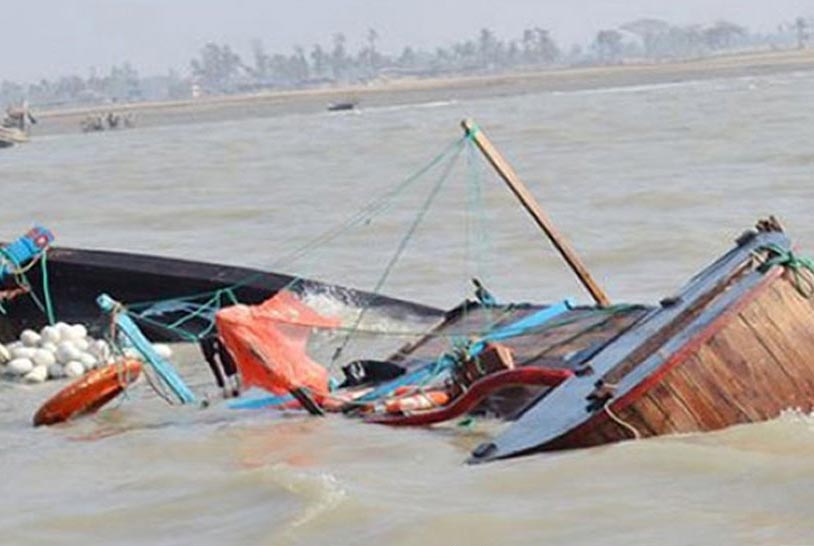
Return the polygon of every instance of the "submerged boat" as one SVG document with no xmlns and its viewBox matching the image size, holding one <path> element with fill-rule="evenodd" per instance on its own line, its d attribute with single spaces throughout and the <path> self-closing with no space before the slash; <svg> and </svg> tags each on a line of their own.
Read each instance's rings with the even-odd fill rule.
<svg viewBox="0 0 814 546">
<path fill-rule="evenodd" d="M 775 221 L 759 222 L 757 229 L 744 233 L 736 247 L 693 278 L 676 296 L 664 299 L 660 306 L 647 311 L 631 326 L 579 365 L 582 369 L 526 406 L 517 420 L 494 440 L 479 446 L 472 455 L 472 461 L 478 462 L 542 451 L 586 447 L 629 439 L 671 434 L 712 431 L 730 426 L 775 418 L 787 408 L 810 412 L 814 404 L 814 307 L 812 303 L 811 264 L 794 257 L 789 240 Z"/>
<path fill-rule="evenodd" d="M 220 305 L 228 305 L 230 298 L 248 303 L 261 303 L 285 287 L 313 294 L 326 293 L 339 300 L 355 305 L 369 305 L 386 309 L 393 314 L 406 313 L 428 318 L 441 317 L 442 311 L 432 307 L 284 274 L 248 268 L 139 254 L 70 248 L 48 247 L 47 263 L 40 267 L 31 267 L 26 274 L 26 292 L 3 302 L 6 313 L 0 315 L 0 342 L 13 341 L 26 329 L 39 329 L 48 323 L 48 317 L 40 305 L 49 300 L 56 316 L 65 322 L 104 326 L 99 322 L 100 312 L 95 300 L 100 294 L 106 293 L 140 310 L 139 324 L 153 341 L 188 341 L 211 326 L 213 317 L 204 313 L 184 322 L 184 330 L 166 327 L 184 314 L 197 299 L 210 299 L 223 289 Z M 19 289 L 16 276 L 8 275 L 3 286 L 7 292 Z"/>
<path fill-rule="evenodd" d="M 814 281 L 812 263 L 794 256 L 790 241 L 775 220 L 767 220 L 740 236 L 736 246 L 690 280 L 682 290 L 656 305 L 574 306 L 567 302 L 553 305 L 497 305 L 469 302 L 453 310 L 426 335 L 379 362 L 366 362 L 362 371 L 346 366 L 344 388 L 331 391 L 311 383 L 306 386 L 313 399 L 307 402 L 276 397 L 258 405 L 311 408 L 312 412 L 341 411 L 373 423 L 394 426 L 430 426 L 469 416 L 487 416 L 508 422 L 504 431 L 472 452 L 470 462 L 482 462 L 545 451 L 588 447 L 635 438 L 716 430 L 738 424 L 772 419 L 791 408 L 807 412 L 814 410 Z M 281 395 L 298 381 L 289 377 L 283 389 L 262 374 L 307 363 L 306 376 L 317 368 L 302 352 L 282 352 L 271 346 L 292 342 L 284 333 L 263 340 L 262 335 L 249 335 L 231 308 L 218 330 L 244 377 L 261 378 L 253 384 Z M 471 336 L 452 350 L 449 341 L 464 332 Z M 262 311 L 248 322 L 270 329 L 261 322 Z M 325 321 L 305 323 L 299 326 L 326 327 Z M 377 372 L 388 369 L 385 381 Z"/>
<path fill-rule="evenodd" d="M 589 447 L 628 439 L 680 433 L 703 432 L 776 417 L 787 408 L 810 412 L 814 405 L 814 262 L 794 256 L 791 242 L 776 219 L 763 220 L 738 238 L 737 246 L 692 278 L 682 290 L 655 306 L 611 304 L 502 157 L 481 134 L 474 135 L 478 145 L 537 222 L 545 230 L 597 302 L 594 306 L 575 307 L 566 302 L 555 305 L 499 305 L 489 302 L 469 302 L 452 311 L 425 336 L 382 360 L 386 366 L 398 366 L 397 377 L 377 381 L 375 360 L 354 379 L 352 366 L 346 367 L 345 389 L 327 391 L 318 384 L 314 399 L 305 403 L 300 392 L 295 402 L 317 414 L 320 407 L 362 417 L 367 422 L 396 426 L 429 426 L 469 415 L 489 415 L 509 422 L 504 431 L 472 452 L 470 462 L 483 462 L 543 451 Z M 256 350 L 247 351 L 246 340 L 230 331 L 242 320 L 231 317 L 218 327 L 241 370 L 268 370 L 307 359 L 297 353 L 258 359 Z M 282 393 L 298 381 L 283 377 L 283 383 L 265 384 L 271 392 Z"/>
<path fill-rule="evenodd" d="M 233 408 L 300 408 L 316 415 L 337 411 L 376 424 L 395 426 L 431 426 L 474 415 L 505 420 L 505 429 L 473 451 L 469 462 L 484 462 L 544 451 L 590 447 L 634 438 L 715 430 L 738 424 L 770 419 L 791 408 L 809 412 L 814 406 L 814 262 L 794 255 L 791 242 L 775 218 L 764 219 L 737 239 L 736 246 L 691 279 L 682 290 L 654 305 L 613 304 L 507 163 L 473 122 L 465 122 L 466 142 L 477 146 L 546 234 L 596 302 L 578 307 L 569 301 L 552 304 L 499 304 L 477 280 L 476 298 L 445 313 L 427 306 L 342 288 L 339 292 L 361 310 L 350 326 L 310 308 L 301 296 L 312 290 L 337 290 L 327 285 L 311 284 L 309 290 L 298 290 L 290 277 L 266 274 L 246 283 L 248 271 L 175 261 L 138 263 L 132 256 L 96 255 L 97 263 L 86 255 L 48 256 L 75 280 L 85 278 L 87 285 L 65 282 L 66 298 L 79 300 L 77 290 L 99 291 L 104 277 L 131 308 L 135 289 L 175 295 L 181 283 L 189 289 L 243 290 L 231 305 L 212 313 L 197 332 L 213 372 L 219 359 L 230 376 L 239 375 L 244 387 L 260 387 L 271 395 L 234 401 Z M 359 332 L 363 313 L 374 305 L 386 306 L 388 316 L 421 315 L 430 326 L 381 360 L 339 360 L 350 338 Z M 170 364 L 157 356 L 116 302 L 102 296 L 99 303 L 136 347 L 144 347 L 145 360 L 182 404 L 197 401 Z M 202 312 L 182 305 L 189 300 L 168 298 L 131 316 L 157 334 L 174 331 L 146 318 L 164 312 L 163 323 L 195 325 Z M 330 363 L 342 365 L 343 382 L 307 354 L 313 335 L 322 329 L 337 346 Z M 407 243 L 405 239 L 385 270 L 386 275 Z"/>
</svg>

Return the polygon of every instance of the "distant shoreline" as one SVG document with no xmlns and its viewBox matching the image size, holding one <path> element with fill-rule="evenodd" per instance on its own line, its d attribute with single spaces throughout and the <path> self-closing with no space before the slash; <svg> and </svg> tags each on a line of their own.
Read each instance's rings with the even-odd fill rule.
<svg viewBox="0 0 814 546">
<path fill-rule="evenodd" d="M 814 50 L 806 49 L 733 54 L 686 61 L 563 68 L 505 74 L 417 79 L 404 78 L 368 85 L 266 92 L 253 94 L 206 97 L 178 101 L 122 103 L 40 111 L 36 112 L 42 123 L 34 129 L 34 135 L 79 132 L 81 120 L 89 114 L 109 111 L 132 112 L 136 117 L 136 126 L 147 126 L 275 116 L 290 113 L 324 112 L 329 103 L 358 99 L 361 107 L 482 98 L 497 96 L 559 91 L 570 91 L 689 81 L 716 78 L 743 77 L 814 69 Z"/>
</svg>

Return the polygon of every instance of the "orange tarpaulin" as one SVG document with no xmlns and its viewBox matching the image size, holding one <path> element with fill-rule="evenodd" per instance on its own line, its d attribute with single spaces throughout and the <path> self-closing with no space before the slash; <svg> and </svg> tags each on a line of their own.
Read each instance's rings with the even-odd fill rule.
<svg viewBox="0 0 814 546">
<path fill-rule="evenodd" d="M 216 315 L 217 330 L 222 341 L 234 359 L 241 374 L 243 383 L 247 387 L 255 386 L 279 395 L 287 393 L 296 388 L 305 387 L 318 397 L 328 393 L 328 372 L 324 367 L 307 356 L 306 347 L 312 327 L 335 328 L 341 324 L 338 319 L 321 315 L 303 303 L 292 293 L 283 291 L 257 306 L 236 305 L 219 310 Z"/>
</svg>

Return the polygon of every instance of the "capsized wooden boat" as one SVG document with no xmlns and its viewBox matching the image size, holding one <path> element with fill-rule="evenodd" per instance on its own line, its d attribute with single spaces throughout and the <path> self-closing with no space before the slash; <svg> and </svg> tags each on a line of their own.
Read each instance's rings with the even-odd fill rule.
<svg viewBox="0 0 814 546">
<path fill-rule="evenodd" d="M 330 396 L 323 407 L 331 412 L 334 400 L 347 400 L 337 408 L 348 414 L 361 416 L 368 422 L 397 426 L 428 426 L 468 415 L 497 417 L 508 422 L 504 431 L 472 452 L 470 462 L 482 462 L 544 451 L 589 447 L 635 438 L 716 430 L 734 425 L 772 419 L 790 407 L 808 412 L 814 409 L 814 292 L 813 264 L 795 257 L 789 240 L 775 220 L 761 222 L 737 240 L 738 245 L 691 279 L 677 295 L 663 299 L 659 306 L 622 305 L 590 306 L 513 304 L 489 306 L 471 301 L 449 312 L 435 328 L 386 359 L 385 364 L 402 368 L 401 375 L 356 384 L 348 382 Z M 472 358 L 450 349 L 450 339 L 468 336 L 464 351 L 485 340 L 509 355 L 510 365 L 503 367 L 486 363 L 488 350 Z M 459 381 L 473 365 L 480 368 L 466 386 Z M 370 372 L 383 362 L 371 361 Z"/>
<path fill-rule="evenodd" d="M 482 462 L 544 451 L 588 447 L 632 438 L 716 430 L 733 425 L 775 418 L 788 407 L 810 412 L 814 406 L 814 276 L 814 263 L 794 257 L 790 240 L 775 219 L 765 220 L 738 238 L 736 246 L 697 275 L 675 296 L 663 299 L 657 307 L 613 305 L 504 159 L 496 151 L 477 126 L 464 121 L 467 138 L 477 144 L 593 297 L 596 306 L 497 305 L 483 297 L 479 304 L 468 303 L 444 315 L 434 308 L 308 281 L 310 289 L 328 290 L 365 308 L 382 306 L 439 320 L 427 335 L 401 348 L 386 361 L 356 361 L 345 366 L 346 380 L 338 389 L 329 389 L 329 382 L 310 394 L 296 382 L 283 378 L 288 398 L 271 403 L 285 408 L 297 403 L 312 412 L 339 411 L 363 416 L 367 421 L 392 425 L 429 425 L 469 413 L 494 415 L 510 422 L 504 431 L 472 452 L 471 462 Z M 107 291 L 123 302 L 165 298 L 159 313 L 190 316 L 188 309 L 171 306 L 179 295 L 233 286 L 241 302 L 259 303 L 288 285 L 292 277 L 224 266 L 124 254 L 68 250 L 49 254 L 54 286 L 60 287 L 55 300 L 69 302 L 73 313 L 96 316 L 95 295 Z M 278 365 L 250 338 L 251 364 L 266 372 Z M 306 344 L 298 334 L 299 343 L 283 343 L 294 360 L 304 353 Z M 450 348 L 450 339 L 466 337 L 462 346 Z M 295 325 L 311 330 L 312 324 L 292 322 L 282 329 Z M 354 363 L 365 372 L 354 381 Z M 11 320 L 23 314 L 10 307 Z M 238 359 L 237 367 L 245 370 L 245 363 Z M 234 357 L 232 348 L 220 343 Z"/>
<path fill-rule="evenodd" d="M 645 312 L 627 329 L 580 363 L 580 371 L 542 394 L 520 410 L 519 418 L 492 441 L 482 444 L 472 454 L 471 461 L 480 462 L 543 451 L 587 447 L 634 438 L 716 430 L 733 425 L 771 419 L 790 407 L 810 412 L 814 404 L 814 306 L 810 298 L 813 286 L 809 274 L 791 252 L 791 243 L 776 221 L 765 221 L 739 238 L 737 246 L 695 277 L 676 296 L 663 300 L 660 307 Z"/>
<path fill-rule="evenodd" d="M 182 341 L 178 331 L 161 326 L 188 315 L 188 310 L 181 305 L 174 307 L 165 301 L 191 295 L 210 292 L 231 287 L 236 298 L 245 303 L 260 303 L 292 283 L 294 276 L 248 268 L 139 254 L 70 248 L 50 247 L 47 257 L 47 283 L 57 318 L 70 323 L 94 324 L 100 319 L 100 311 L 95 299 L 104 292 L 130 304 L 160 300 L 166 303 L 143 314 L 147 317 L 139 324 L 153 341 Z M 443 311 L 432 307 L 303 278 L 296 286 L 296 290 L 313 294 L 323 293 L 350 305 L 368 306 L 380 309 L 393 317 L 417 316 L 433 321 L 443 316 Z M 0 314 L 0 342 L 13 341 L 26 328 L 38 329 L 46 324 L 46 317 L 32 298 L 24 294 L 3 303 L 7 314 Z M 44 301 L 42 270 L 38 266 L 30 269 L 27 274 L 31 289 L 40 300 Z M 183 331 L 194 334 L 209 327 L 211 322 L 205 317 L 186 320 Z"/>
</svg>

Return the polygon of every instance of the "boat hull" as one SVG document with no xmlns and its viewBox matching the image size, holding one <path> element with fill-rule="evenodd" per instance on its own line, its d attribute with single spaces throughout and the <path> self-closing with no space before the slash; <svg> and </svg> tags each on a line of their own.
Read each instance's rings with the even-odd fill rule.
<svg viewBox="0 0 814 546">
<path fill-rule="evenodd" d="M 473 452 L 472 463 L 544 451 L 587 447 L 636 438 L 717 430 L 734 425 L 772 419 L 790 407 L 808 412 L 814 408 L 814 305 L 804 292 L 809 283 L 804 272 L 799 272 L 800 263 L 791 253 L 791 243 L 777 227 L 760 224 L 758 231 L 743 234 L 736 247 L 693 278 L 677 296 L 668 299 L 585 363 L 586 374 L 571 378 L 540 399 L 492 442 L 481 445 Z"/>
<path fill-rule="evenodd" d="M 768 420 L 778 417 L 784 410 L 793 409 L 809 412 L 814 408 L 814 341 L 814 304 L 801 295 L 788 275 L 777 269 L 731 309 L 689 342 L 657 371 L 624 397 L 609 405 L 611 412 L 603 411 L 580 428 L 548 445 L 547 449 L 589 447 L 639 437 L 714 431 L 739 424 Z"/>
<path fill-rule="evenodd" d="M 48 286 L 57 320 L 105 327 L 100 321 L 100 312 L 95 299 L 104 292 L 118 301 L 128 304 L 183 297 L 233 287 L 232 292 L 241 303 L 255 304 L 264 301 L 295 280 L 293 276 L 247 268 L 146 255 L 117 252 L 54 247 L 49 250 L 47 264 Z M 304 279 L 297 282 L 296 289 L 307 293 L 324 293 L 348 305 L 366 305 L 385 310 L 392 317 L 415 316 L 441 319 L 444 313 L 440 310 L 429 306 L 310 280 Z M 11 342 L 26 328 L 38 329 L 46 324 L 46 316 L 30 297 L 23 295 L 5 303 L 6 315 L 0 315 L 0 342 Z M 177 332 L 162 327 L 156 322 L 139 322 L 152 341 L 182 341 L 188 339 Z M 27 274 L 33 291 L 41 301 L 46 300 L 41 268 L 35 265 Z M 202 331 L 209 327 L 208 320 L 193 319 L 184 323 L 188 332 Z M 171 312 L 163 318 L 173 318 Z"/>
</svg>

